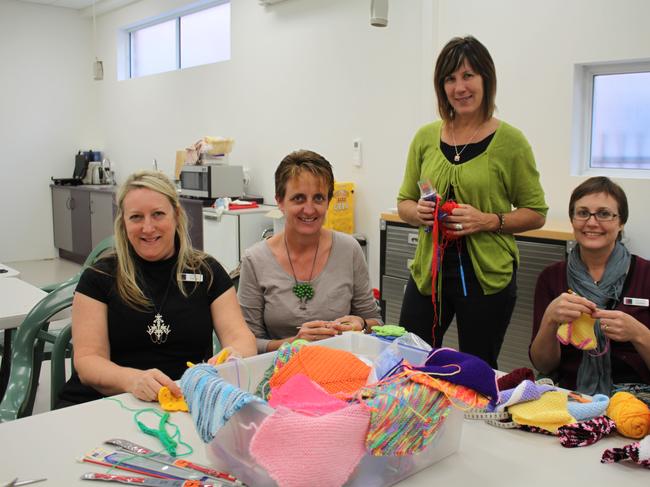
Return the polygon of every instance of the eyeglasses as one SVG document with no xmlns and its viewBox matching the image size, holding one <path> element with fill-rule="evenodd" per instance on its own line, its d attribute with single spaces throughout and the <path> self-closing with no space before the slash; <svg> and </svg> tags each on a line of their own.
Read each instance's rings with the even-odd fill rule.
<svg viewBox="0 0 650 487">
<path fill-rule="evenodd" d="M 608 210 L 604 209 L 599 210 L 596 212 L 590 212 L 585 209 L 574 210 L 573 219 L 579 221 L 587 221 L 593 216 L 599 222 L 607 222 L 613 220 L 620 215 L 613 213 Z"/>
</svg>

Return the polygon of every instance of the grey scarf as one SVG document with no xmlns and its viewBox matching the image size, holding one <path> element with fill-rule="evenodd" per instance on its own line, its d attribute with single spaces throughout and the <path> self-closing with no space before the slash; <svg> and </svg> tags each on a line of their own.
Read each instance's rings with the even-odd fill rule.
<svg viewBox="0 0 650 487">
<path fill-rule="evenodd" d="M 568 255 L 567 278 L 569 287 L 579 295 L 588 299 L 596 304 L 599 309 L 605 309 L 612 301 L 618 301 L 624 284 L 631 260 L 631 255 L 622 243 L 617 242 L 607 262 L 603 277 L 599 284 L 594 283 L 586 266 L 581 259 L 579 245 Z M 609 348 L 606 354 L 595 354 L 591 351 L 583 351 L 582 360 L 577 373 L 577 391 L 591 395 L 598 393 L 609 395 L 612 387 L 611 364 Z M 596 320 L 594 329 L 598 342 L 598 350 L 605 350 L 607 343 L 606 338 L 600 327 L 600 320 Z"/>
</svg>

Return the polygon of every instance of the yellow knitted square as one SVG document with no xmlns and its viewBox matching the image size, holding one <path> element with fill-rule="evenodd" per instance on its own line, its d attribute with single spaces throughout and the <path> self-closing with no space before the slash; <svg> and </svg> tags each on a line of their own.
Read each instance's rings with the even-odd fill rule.
<svg viewBox="0 0 650 487">
<path fill-rule="evenodd" d="M 532 426 L 536 426 L 547 430 L 553 433 L 557 433 L 558 428 L 566 424 L 576 423 L 576 419 L 569 414 L 567 407 L 568 398 L 566 392 L 554 391 L 544 392 L 539 399 L 509 406 L 508 410 L 512 416 L 513 421 L 518 424 Z"/>
<path fill-rule="evenodd" d="M 184 396 L 177 397 L 173 396 L 170 390 L 166 386 L 162 386 L 158 393 L 158 401 L 160 404 L 162 409 L 166 411 L 173 412 L 180 411 L 184 412 L 188 412 L 188 407 L 183 397 Z"/>
<path fill-rule="evenodd" d="M 581 350 L 594 350 L 597 346 L 597 340 L 594 328 L 595 319 L 584 313 L 582 313 L 577 319 L 571 322 L 561 324 L 558 329 L 556 334 L 558 341 L 565 345 L 570 344 Z"/>
</svg>

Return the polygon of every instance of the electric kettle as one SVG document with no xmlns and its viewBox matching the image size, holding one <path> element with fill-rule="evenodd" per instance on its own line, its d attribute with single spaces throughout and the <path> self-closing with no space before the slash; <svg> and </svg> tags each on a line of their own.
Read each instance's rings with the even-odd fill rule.
<svg viewBox="0 0 650 487">
<path fill-rule="evenodd" d="M 97 161 L 93 161 L 89 163 L 88 171 L 90 182 L 86 184 L 99 185 L 104 184 L 104 176 L 101 162 Z"/>
</svg>

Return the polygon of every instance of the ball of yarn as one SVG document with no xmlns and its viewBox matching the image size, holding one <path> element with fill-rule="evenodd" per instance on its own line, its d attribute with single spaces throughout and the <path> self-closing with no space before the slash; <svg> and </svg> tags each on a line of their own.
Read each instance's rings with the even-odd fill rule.
<svg viewBox="0 0 650 487">
<path fill-rule="evenodd" d="M 452 214 L 453 209 L 459 207 L 459 204 L 452 200 L 448 200 L 442 205 L 439 210 L 439 214 L 441 218 L 441 222 L 444 222 L 444 217 Z M 459 239 L 459 235 L 454 234 L 454 230 L 448 228 L 444 225 L 440 226 L 442 233 L 443 237 L 449 240 Z"/>
<path fill-rule="evenodd" d="M 650 431 L 650 408 L 644 403 L 628 392 L 618 392 L 612 396 L 607 412 L 607 415 L 616 423 L 616 427 L 619 433 L 629 438 L 638 439 L 645 437 Z"/>
</svg>

